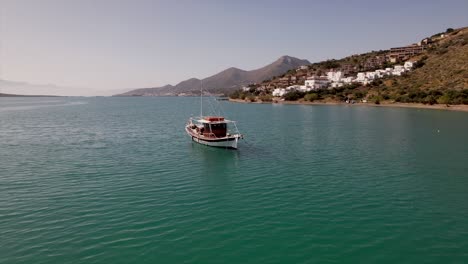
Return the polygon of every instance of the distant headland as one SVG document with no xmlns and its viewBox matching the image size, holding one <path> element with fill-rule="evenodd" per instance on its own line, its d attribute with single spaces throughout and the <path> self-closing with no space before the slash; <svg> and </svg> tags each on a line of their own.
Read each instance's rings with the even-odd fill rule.
<svg viewBox="0 0 468 264">
<path fill-rule="evenodd" d="M 61 96 L 47 95 L 24 95 L 10 94 L 0 93 L 0 97 L 59 97 Z"/>
</svg>

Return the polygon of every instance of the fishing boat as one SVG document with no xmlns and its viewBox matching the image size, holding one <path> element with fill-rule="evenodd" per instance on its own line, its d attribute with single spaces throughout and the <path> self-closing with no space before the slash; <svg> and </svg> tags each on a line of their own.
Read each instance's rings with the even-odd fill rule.
<svg viewBox="0 0 468 264">
<path fill-rule="evenodd" d="M 238 131 L 235 121 L 225 119 L 223 116 L 203 116 L 203 90 L 201 87 L 200 117 L 190 117 L 185 127 L 186 132 L 194 142 L 209 146 L 233 149 L 238 149 L 238 141 L 244 137 Z"/>
</svg>

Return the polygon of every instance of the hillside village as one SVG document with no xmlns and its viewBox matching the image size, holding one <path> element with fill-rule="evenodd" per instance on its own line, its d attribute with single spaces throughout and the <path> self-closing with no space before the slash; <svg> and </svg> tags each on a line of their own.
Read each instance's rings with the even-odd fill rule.
<svg viewBox="0 0 468 264">
<path fill-rule="evenodd" d="M 313 76 L 309 77 L 304 81 L 304 85 L 292 85 L 285 88 L 276 88 L 272 91 L 272 95 L 278 97 L 284 96 L 287 92 L 294 91 L 307 92 L 327 88 L 333 88 L 342 87 L 348 84 L 358 83 L 364 85 L 368 85 L 373 81 L 388 76 L 399 76 L 411 70 L 416 63 L 413 61 L 407 61 L 402 65 L 396 65 L 393 67 L 388 67 L 384 69 L 378 69 L 374 71 L 360 72 L 355 76 L 351 76 L 345 77 L 345 76 L 343 71 L 336 71 L 332 70 L 326 73 L 326 76 Z M 242 91 L 249 91 L 250 87 L 244 87 Z"/>
<path fill-rule="evenodd" d="M 299 67 L 284 74 L 258 84 L 253 84 L 243 87 L 241 91 L 233 93 L 230 98 L 243 98 L 252 101 L 258 100 L 262 101 L 281 100 L 297 100 L 303 97 L 308 93 L 316 93 L 316 96 L 309 96 L 310 100 L 325 99 L 320 96 L 339 101 L 348 101 L 352 99 L 358 99 L 364 102 L 373 97 L 375 101 L 390 99 L 391 96 L 383 96 L 389 98 L 380 98 L 373 93 L 371 88 L 380 87 L 385 90 L 389 79 L 394 79 L 393 83 L 397 83 L 402 78 L 406 78 L 415 69 L 423 67 L 428 57 L 434 58 L 444 56 L 437 50 L 444 49 L 444 53 L 448 51 L 457 52 L 466 48 L 468 33 L 467 28 L 455 29 L 450 28 L 443 32 L 423 39 L 417 43 L 407 46 L 394 48 L 357 55 L 353 55 L 340 60 L 330 60 Z M 456 75 L 460 79 L 464 79 L 459 69 Z M 335 96 L 345 90 L 349 92 L 339 97 Z M 428 99 L 428 103 L 436 103 L 435 99 Z M 461 88 L 468 89 L 463 83 Z M 461 67 L 466 67 L 466 61 Z M 396 95 L 394 100 L 399 101 Z M 441 96 L 441 93 L 434 96 Z"/>
<path fill-rule="evenodd" d="M 242 88 L 246 90 L 253 87 L 263 90 L 269 90 L 273 88 L 286 89 L 290 85 L 296 86 L 310 86 L 309 84 L 315 84 L 308 88 L 317 89 L 332 87 L 341 87 L 342 85 L 357 82 L 365 85 L 378 78 L 388 75 L 393 75 L 400 76 L 406 71 L 410 70 L 415 62 L 408 59 L 425 51 L 430 43 L 434 43 L 430 38 L 426 38 L 416 44 L 404 47 L 398 47 L 385 50 L 358 55 L 353 55 L 340 61 L 335 60 L 331 60 L 320 63 L 307 66 L 302 66 L 289 73 L 264 82 L 259 86 L 255 84 Z M 444 38 L 446 34 L 442 34 L 439 38 Z M 325 69 L 329 69 L 325 76 L 324 74 Z M 404 63 L 404 65 L 395 65 L 398 63 Z"/>
</svg>

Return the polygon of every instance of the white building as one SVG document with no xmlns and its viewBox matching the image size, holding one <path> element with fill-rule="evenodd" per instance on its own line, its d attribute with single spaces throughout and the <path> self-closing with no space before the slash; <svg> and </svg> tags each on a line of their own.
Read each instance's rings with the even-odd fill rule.
<svg viewBox="0 0 468 264">
<path fill-rule="evenodd" d="M 361 72 L 359 73 L 358 73 L 356 78 L 355 81 L 356 82 L 363 83 L 361 84 L 366 85 L 370 83 L 375 79 L 378 78 L 378 74 L 375 72 Z"/>
<path fill-rule="evenodd" d="M 350 83 L 354 82 L 355 79 L 352 77 L 345 77 L 347 78 L 343 78 L 342 81 L 342 82 L 346 84 L 350 84 Z"/>
<path fill-rule="evenodd" d="M 413 68 L 414 64 L 414 62 L 412 61 L 407 61 L 405 62 L 403 67 L 407 70 L 409 70 Z"/>
<path fill-rule="evenodd" d="M 366 79 L 366 74 L 363 72 L 359 72 L 357 75 L 356 79 L 354 80 L 357 82 L 364 82 Z"/>
<path fill-rule="evenodd" d="M 302 92 L 308 92 L 312 90 L 314 90 L 309 86 L 307 86 L 303 85 L 305 86 L 300 86 L 300 88 L 298 90 Z"/>
<path fill-rule="evenodd" d="M 375 71 L 377 76 L 379 77 L 377 78 L 381 78 L 385 76 L 391 74 L 385 70 L 381 69 L 379 69 Z"/>
<path fill-rule="evenodd" d="M 331 71 L 327 73 L 327 77 L 329 81 L 334 82 L 340 82 L 341 80 L 344 76 L 343 72 L 339 71 L 335 72 L 333 71 Z"/>
<path fill-rule="evenodd" d="M 295 91 L 300 90 L 301 86 L 297 85 L 291 85 L 293 86 L 289 86 L 285 89 L 288 91 Z"/>
<path fill-rule="evenodd" d="M 275 96 L 281 97 L 282 96 L 287 93 L 286 89 L 282 88 L 277 88 L 273 90 L 272 95 Z"/>
<path fill-rule="evenodd" d="M 312 76 L 314 77 L 309 77 L 305 82 L 306 89 L 315 90 L 327 87 L 330 82 L 326 76 L 322 76 L 318 77 L 319 76 Z"/>
<path fill-rule="evenodd" d="M 307 92 L 313 90 L 312 87 L 304 85 L 303 86 L 297 85 L 291 85 L 293 86 L 289 86 L 286 88 L 282 90 L 285 90 L 285 93 L 292 91 L 296 91 Z M 276 90 L 278 90 L 277 88 Z"/>
<path fill-rule="evenodd" d="M 244 86 L 243 88 L 242 86 L 242 91 L 247 92 L 250 90 L 250 87 L 248 87 Z"/>
<path fill-rule="evenodd" d="M 334 88 L 341 87 L 345 84 L 344 83 L 340 82 L 332 82 L 331 84 L 331 88 Z"/>
<path fill-rule="evenodd" d="M 366 72 L 365 75 L 366 78 L 370 80 L 374 80 L 374 79 L 378 78 L 378 73 L 374 72 Z"/>
<path fill-rule="evenodd" d="M 399 76 L 400 76 L 406 71 L 404 67 L 405 66 L 399 65 L 395 65 L 393 71 L 392 70 L 392 75 Z"/>
</svg>

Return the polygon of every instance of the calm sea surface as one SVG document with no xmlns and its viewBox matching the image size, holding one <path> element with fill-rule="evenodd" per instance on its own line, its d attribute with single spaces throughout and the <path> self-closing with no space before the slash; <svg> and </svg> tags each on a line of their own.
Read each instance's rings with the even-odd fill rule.
<svg viewBox="0 0 468 264">
<path fill-rule="evenodd" d="M 192 143 L 183 130 L 188 116 L 199 112 L 198 98 L 0 98 L 0 263 L 343 263 L 468 263 L 468 113 L 428 110 L 350 106 L 311 106 L 220 103 L 228 117 L 236 121 L 246 140 L 240 142 L 238 151 L 210 148 Z"/>
</svg>

